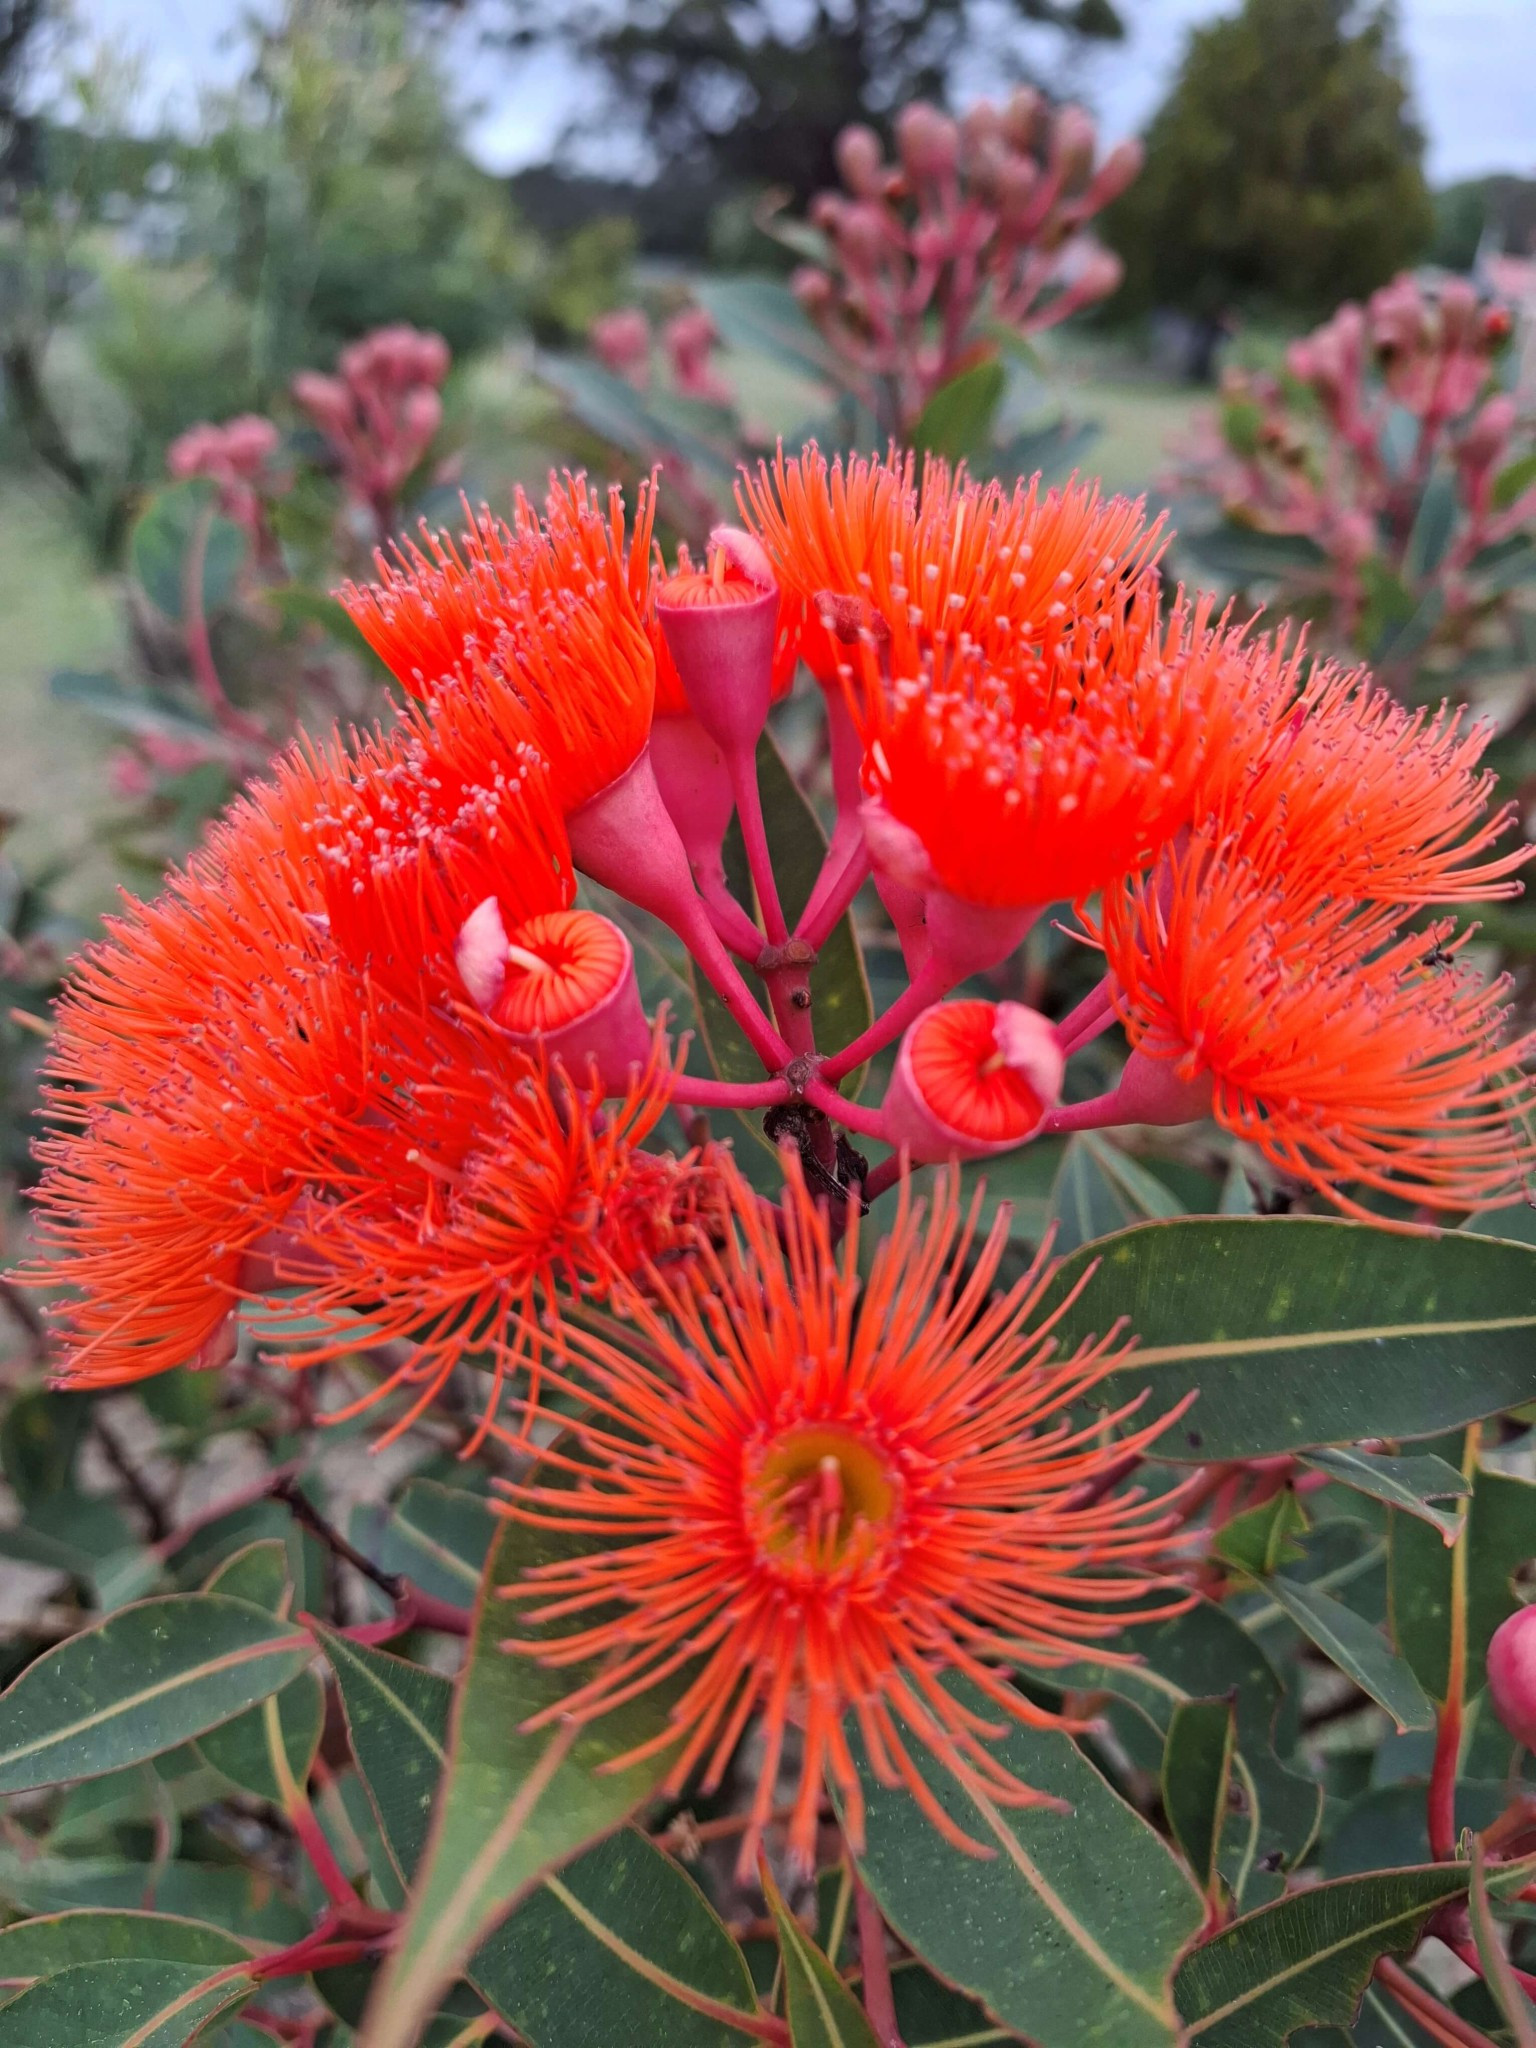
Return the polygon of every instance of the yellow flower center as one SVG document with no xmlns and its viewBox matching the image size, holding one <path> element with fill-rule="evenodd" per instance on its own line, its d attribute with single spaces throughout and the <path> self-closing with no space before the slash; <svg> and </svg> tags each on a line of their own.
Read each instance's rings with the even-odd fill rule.
<svg viewBox="0 0 1536 2048">
<path fill-rule="evenodd" d="M 829 1566 L 844 1560 L 856 1531 L 872 1532 L 893 1520 L 898 1502 L 898 1487 L 878 1451 L 867 1440 L 845 1427 L 831 1424 L 806 1426 L 784 1435 L 764 1458 L 753 1489 L 759 1531 L 766 1550 L 773 1555 L 802 1550 Z"/>
</svg>

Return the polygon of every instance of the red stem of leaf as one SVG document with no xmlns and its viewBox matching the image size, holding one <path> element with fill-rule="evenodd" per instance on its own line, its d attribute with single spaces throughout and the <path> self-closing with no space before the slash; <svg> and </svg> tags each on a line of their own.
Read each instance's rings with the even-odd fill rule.
<svg viewBox="0 0 1536 2048">
<path fill-rule="evenodd" d="M 1391 1958 L 1382 1957 L 1375 1966 L 1376 1979 L 1395 2001 L 1444 2048 L 1494 2048 L 1489 2038 L 1446 2007 Z"/>
<path fill-rule="evenodd" d="M 863 1999 L 868 2017 L 882 2048 L 904 2048 L 897 2024 L 886 1943 L 885 1927 L 877 1905 L 855 1869 L 853 1877 L 853 1890 L 860 1949 Z"/>
</svg>

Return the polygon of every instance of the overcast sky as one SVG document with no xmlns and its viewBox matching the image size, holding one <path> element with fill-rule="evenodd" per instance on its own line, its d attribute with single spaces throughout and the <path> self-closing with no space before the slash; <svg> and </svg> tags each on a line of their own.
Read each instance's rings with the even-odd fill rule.
<svg viewBox="0 0 1536 2048">
<path fill-rule="evenodd" d="M 1429 139 L 1429 172 L 1436 183 L 1502 169 L 1536 175 L 1536 0 L 1399 0 L 1419 112 Z M 146 98 L 155 108 L 168 103 L 187 116 L 201 84 L 228 79 L 234 64 L 230 35 L 250 0 L 77 0 L 77 13 L 87 32 L 108 32 L 137 44 L 146 59 Z M 494 168 L 512 168 L 543 156 L 580 99 L 581 81 L 558 60 L 497 60 L 468 45 L 449 46 L 451 66 L 482 109 L 470 127 L 471 146 Z M 1157 104 L 1180 57 L 1188 26 L 1230 10 L 1234 0 L 1122 0 L 1131 31 L 1126 43 L 1087 59 L 1073 87 L 1096 109 L 1111 137 L 1137 130 Z"/>
</svg>

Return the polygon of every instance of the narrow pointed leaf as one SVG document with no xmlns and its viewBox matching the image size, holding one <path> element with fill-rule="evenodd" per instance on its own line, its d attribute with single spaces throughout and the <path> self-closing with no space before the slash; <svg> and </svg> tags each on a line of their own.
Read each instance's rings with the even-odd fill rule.
<svg viewBox="0 0 1536 2048">
<path fill-rule="evenodd" d="M 1263 1580 L 1264 1590 L 1315 1645 L 1392 1716 L 1400 1732 L 1434 1727 L 1434 1710 L 1409 1665 L 1393 1653 L 1380 1631 L 1347 1606 L 1313 1587 L 1276 1572 Z"/>
<path fill-rule="evenodd" d="M 1051 1194 L 1050 1214 L 1056 1225 L 1055 1250 L 1061 1256 L 1147 1219 L 1179 1215 L 1182 1206 L 1170 1190 L 1098 1133 L 1080 1133 L 1068 1140 Z"/>
<path fill-rule="evenodd" d="M 1096 1261 L 1096 1269 L 1057 1329 L 1066 1350 L 1125 1316 L 1139 1350 L 1094 1393 L 1107 1405 L 1149 1388 L 1152 1411 L 1167 1410 L 1193 1390 L 1199 1400 L 1159 1444 L 1159 1455 L 1206 1460 L 1250 1458 L 1374 1438 L 1409 1439 L 1432 1436 L 1536 1397 L 1536 1249 L 1461 1232 L 1417 1234 L 1327 1218 L 1176 1219 L 1145 1224 L 1071 1255 L 1053 1284 L 1051 1300 L 1060 1300 Z"/>
<path fill-rule="evenodd" d="M 213 1922 L 241 1936 L 281 1943 L 293 1942 L 310 1930 L 311 1921 L 265 1872 L 240 1866 L 183 1861 L 155 1864 L 114 1857 L 23 1855 L 8 1847 L 0 1847 L 0 1898 L 19 1910 L 40 1914 L 65 1913 L 79 1908 L 132 1909 L 152 1908 L 161 1913 Z"/>
<path fill-rule="evenodd" d="M 1396 1457 L 1367 1453 L 1351 1447 L 1315 1450 L 1301 1462 L 1356 1491 L 1415 1516 L 1437 1528 L 1445 1539 L 1453 1540 L 1461 1525 L 1460 1514 L 1431 1506 L 1433 1500 L 1462 1497 L 1472 1490 L 1457 1469 L 1442 1459 L 1431 1455 Z"/>
<path fill-rule="evenodd" d="M 1172 1834 L 1208 1897 L 1216 1884 L 1217 1860 L 1227 1813 L 1235 1739 L 1235 1713 L 1231 1700 L 1191 1700 L 1176 1706 L 1170 1719 L 1162 1771 L 1162 1797 Z"/>
<path fill-rule="evenodd" d="M 900 1961 L 892 1967 L 892 1986 L 898 2033 L 905 2048 L 987 2048 L 987 2044 L 1019 2042 L 1024 2037 L 998 2026 L 978 2003 L 945 1984 L 916 1961 Z"/>
<path fill-rule="evenodd" d="M 1471 1925 L 1485 1983 L 1509 2027 L 1515 2048 L 1536 2048 L 1536 2011 L 1516 1977 L 1491 1909 L 1484 1855 L 1481 1844 L 1474 1842 L 1469 1903 Z"/>
<path fill-rule="evenodd" d="M 974 457 L 990 444 L 993 424 L 1006 382 L 1006 372 L 1002 363 L 994 358 L 979 362 L 935 390 L 911 429 L 910 444 L 919 454 L 932 453 L 952 462 Z"/>
<path fill-rule="evenodd" d="M 1062 1733 L 1018 1728 L 995 1747 L 1000 1762 L 1024 1783 L 1064 1802 L 1068 1810 L 980 1806 L 943 1772 L 930 1773 L 935 1796 L 963 1831 L 999 1853 L 982 1861 L 945 1842 L 906 1791 L 879 1786 L 856 1748 L 868 1807 L 862 1874 L 892 1926 L 942 1977 L 979 1997 L 1000 2022 L 1016 2027 L 1042 2048 L 1172 2048 L 1177 2026 L 1167 1984 L 1178 1956 L 1205 1917 L 1202 1897 L 1171 1850 Z M 976 1694 L 954 1687 L 968 1703 L 997 1717 Z"/>
<path fill-rule="evenodd" d="M 48 2048 L 48 2044 L 69 2044 L 69 2048 L 182 2048 L 204 2025 L 250 1996 L 255 1982 L 244 1974 L 233 1977 L 198 1964 L 140 1959 L 112 1960 L 76 1964 L 38 1982 L 0 2010 L 0 2048 Z"/>
<path fill-rule="evenodd" d="M 12 1997 L 4 1988 L 18 1981 L 52 1976 L 73 1965 L 116 1960 L 151 1960 L 207 1967 L 210 1971 L 249 1959 L 251 1946 L 228 1931 L 203 1922 L 144 1911 L 78 1910 L 18 1921 L 0 1932 L 0 1997 Z"/>
<path fill-rule="evenodd" d="M 1536 1554 L 1536 1483 L 1479 1467 L 1474 1475 L 1472 1496 L 1466 1507 L 1466 1590 L 1465 1697 L 1470 1698 L 1486 1683 L 1486 1651 L 1497 1627 L 1522 1604 L 1514 1578 Z M 1456 1551 L 1447 1549 L 1419 1522 L 1394 1513 L 1390 1533 L 1389 1582 L 1393 1639 L 1429 1695 L 1443 1699 L 1449 1680 L 1450 1640 Z"/>
<path fill-rule="evenodd" d="M 679 2002 L 679 1993 L 716 2005 L 754 2010 L 752 1983 L 741 1951 L 688 1876 L 642 1835 L 627 1828 L 566 1865 L 557 1882 L 547 1880 L 470 1958 L 466 1971 L 479 1993 L 537 2048 L 603 2048 L 627 2029 L 679 2048 L 714 2048 L 733 2033 L 725 2023 Z M 428 1835 L 432 1795 L 446 1760 L 452 1689 L 447 1679 L 324 1630 L 323 1637 L 338 1678 L 355 1753 L 397 1868 L 405 1878 L 415 1869 Z"/>
<path fill-rule="evenodd" d="M 307 1637 L 246 1602 L 217 1595 L 171 1595 L 130 1606 L 36 1659 L 0 1698 L 0 1792 L 15 1792 L 115 1771 L 176 1747 L 279 1690 L 304 1669 L 313 1651 Z"/>
<path fill-rule="evenodd" d="M 324 1694 L 316 1673 L 306 1669 L 276 1694 L 205 1734 L 196 1747 L 209 1766 L 242 1790 L 274 1805 L 284 1804 L 284 1790 L 278 1767 L 279 1755 L 284 1761 L 287 1779 L 301 1786 L 307 1782 L 323 1732 Z M 294 1600 L 287 1548 L 281 1540 L 265 1539 L 247 1547 L 215 1568 L 205 1590 L 246 1599 L 285 1621 Z"/>
<path fill-rule="evenodd" d="M 382 1529 L 375 1554 L 383 1570 L 404 1574 L 425 1593 L 468 1610 L 473 1604 L 484 1560 L 498 1523 L 490 1504 L 479 1496 L 422 1479 L 412 1479 L 403 1490 L 394 1511 Z"/>
<path fill-rule="evenodd" d="M 879 2048 L 877 2037 L 862 2006 L 788 1908 L 774 1880 L 764 1866 L 763 1887 L 777 1933 L 783 1965 L 785 1998 L 792 2048 Z"/>
<path fill-rule="evenodd" d="M 554 1707 L 593 1674 L 584 1668 L 552 1669 L 503 1647 L 509 1637 L 530 1638 L 524 1604 L 507 1598 L 503 1590 L 537 1564 L 581 1550 L 588 1538 L 506 1522 L 487 1558 L 465 1672 L 457 1684 L 446 1766 L 429 1841 L 401 1938 L 382 1974 L 362 2037 L 364 2048 L 405 2048 L 474 1949 L 547 1872 L 618 1826 L 652 1791 L 669 1768 L 669 1748 L 628 1769 L 602 1769 L 666 1729 L 670 1704 L 685 1681 L 680 1675 L 585 1728 L 561 1722 L 527 1733 L 522 1725 L 542 1709 Z M 565 1627 L 586 1626 L 585 1616 Z"/>
<path fill-rule="evenodd" d="M 1449 1863 L 1381 1872 L 1329 1882 L 1290 1895 L 1235 1922 L 1186 1958 L 1175 1980 L 1175 1994 L 1192 2048 L 1282 2048 L 1299 2026 L 1351 2025 L 1377 1959 L 1411 1949 L 1432 1911 L 1468 1892 L 1470 1866 Z M 1518 1890 L 1536 1867 L 1530 1859 L 1502 1867 L 1491 1887 L 1500 1893 Z"/>
</svg>

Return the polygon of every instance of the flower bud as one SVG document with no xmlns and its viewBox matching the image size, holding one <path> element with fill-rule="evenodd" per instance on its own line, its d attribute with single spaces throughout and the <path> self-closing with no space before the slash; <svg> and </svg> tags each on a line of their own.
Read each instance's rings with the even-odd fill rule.
<svg viewBox="0 0 1536 2048">
<path fill-rule="evenodd" d="M 1006 144 L 1002 113 L 993 102 L 983 99 L 973 104 L 960 118 L 960 131 L 963 161 L 968 166 L 991 153 L 994 157 Z"/>
<path fill-rule="evenodd" d="M 929 1008 L 904 1034 L 882 1110 L 892 1143 L 906 1147 L 916 1163 L 981 1157 L 1012 1149 L 1033 1135 L 1059 1097 L 1066 1062 L 1054 1026 L 1040 1014 L 1018 1003 L 965 1000 Z"/>
<path fill-rule="evenodd" d="M 301 371 L 293 378 L 290 389 L 295 400 L 321 431 L 334 440 L 347 440 L 353 428 L 355 419 L 352 395 L 337 378 L 310 371 Z"/>
<path fill-rule="evenodd" d="M 994 182 L 995 201 L 1001 223 L 1005 228 L 1021 226 L 1028 216 L 1040 181 L 1039 167 L 1031 157 L 1011 151 L 1004 155 L 996 170 Z"/>
<path fill-rule="evenodd" d="M 1520 1745 L 1528 1749 L 1536 1747 L 1536 1607 L 1526 1606 L 1504 1621 L 1492 1636 L 1486 1661 L 1491 1698 L 1499 1720 Z"/>
<path fill-rule="evenodd" d="M 796 267 L 790 279 L 790 287 L 797 301 L 810 317 L 814 319 L 828 310 L 835 299 L 835 289 L 831 279 L 826 273 L 810 265 Z"/>
<path fill-rule="evenodd" d="M 622 1093 L 630 1086 L 633 1070 L 649 1058 L 653 1034 L 641 1007 L 630 941 L 617 925 L 589 910 L 577 909 L 548 913 L 529 920 L 508 937 L 496 897 L 487 897 L 465 921 L 455 949 L 459 974 L 472 1001 L 520 1044 L 561 1060 L 576 1081 L 583 1083 L 594 1068 L 606 1093 Z"/>
<path fill-rule="evenodd" d="M 1506 450 L 1519 418 L 1519 409 L 1516 399 L 1509 393 L 1498 393 L 1485 401 L 1473 418 L 1461 441 L 1457 457 L 1467 469 L 1483 471 L 1498 463 Z"/>
<path fill-rule="evenodd" d="M 1052 130 L 1050 152 L 1051 166 L 1069 191 L 1086 183 L 1091 172 L 1096 143 L 1096 125 L 1086 110 L 1076 105 L 1066 105 L 1057 113 Z"/>
<path fill-rule="evenodd" d="M 842 129 L 836 138 L 834 154 L 839 173 L 849 191 L 861 198 L 878 198 L 884 190 L 885 177 L 882 148 L 878 137 L 872 129 L 862 124 L 853 124 Z"/>
<path fill-rule="evenodd" d="M 889 237 L 887 217 L 882 207 L 872 201 L 861 201 L 844 209 L 836 233 L 839 251 L 849 272 L 855 275 L 865 275 L 877 269 L 887 254 Z"/>
<path fill-rule="evenodd" d="M 1129 138 L 1114 146 L 1092 177 L 1085 197 L 1088 209 L 1095 212 L 1109 206 L 1124 193 L 1140 174 L 1145 162 L 1145 147 L 1138 138 Z"/>
<path fill-rule="evenodd" d="M 400 422 L 403 435 L 413 452 L 413 460 L 426 449 L 440 428 L 443 416 L 443 403 L 437 389 L 427 386 L 418 386 L 407 392 L 401 405 Z"/>
<path fill-rule="evenodd" d="M 1035 143 L 1045 102 L 1043 94 L 1033 86 L 1019 85 L 1010 95 L 1003 109 L 1001 126 L 1004 138 L 1013 151 L 1030 153 Z"/>
<path fill-rule="evenodd" d="M 895 121 L 896 146 L 903 169 L 914 183 L 938 183 L 952 177 L 958 167 L 960 152 L 960 132 L 955 122 L 928 103 L 918 101 L 902 109 Z"/>
<path fill-rule="evenodd" d="M 703 574 L 685 567 L 662 584 L 657 594 L 657 614 L 689 705 L 702 728 L 728 757 L 755 746 L 770 706 L 781 597 L 768 558 L 757 539 L 738 528 L 720 527 L 711 534 L 709 566 Z"/>
<path fill-rule="evenodd" d="M 434 332 L 418 332 L 415 337 L 414 377 L 416 381 L 440 387 L 446 379 L 452 360 L 449 345 L 442 336 Z"/>
<path fill-rule="evenodd" d="M 639 307 L 627 307 L 601 315 L 591 322 L 588 332 L 588 342 L 603 365 L 615 375 L 629 376 L 647 366 L 651 347 L 650 325 L 645 313 Z"/>
</svg>

